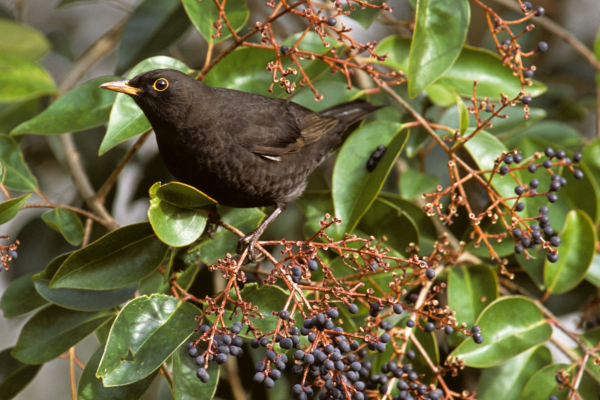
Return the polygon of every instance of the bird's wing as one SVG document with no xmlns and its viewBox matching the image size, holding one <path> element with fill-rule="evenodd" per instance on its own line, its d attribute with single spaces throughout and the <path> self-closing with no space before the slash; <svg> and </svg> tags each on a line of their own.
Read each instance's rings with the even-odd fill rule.
<svg viewBox="0 0 600 400">
<path fill-rule="evenodd" d="M 260 139 L 255 141 L 252 146 L 251 151 L 255 153 L 271 159 L 285 154 L 298 152 L 303 147 L 319 140 L 322 136 L 339 123 L 339 119 L 332 117 L 325 117 L 294 103 L 286 102 L 285 115 L 281 115 L 277 116 L 279 122 L 267 133 L 260 136 Z"/>
</svg>

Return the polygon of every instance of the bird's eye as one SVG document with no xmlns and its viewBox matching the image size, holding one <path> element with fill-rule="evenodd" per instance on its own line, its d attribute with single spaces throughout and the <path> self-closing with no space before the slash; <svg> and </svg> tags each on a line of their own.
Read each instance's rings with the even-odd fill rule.
<svg viewBox="0 0 600 400">
<path fill-rule="evenodd" d="M 167 80 L 163 78 L 159 78 L 161 79 L 156 80 L 153 86 L 155 90 L 161 92 L 165 90 L 169 87 L 169 84 Z"/>
</svg>

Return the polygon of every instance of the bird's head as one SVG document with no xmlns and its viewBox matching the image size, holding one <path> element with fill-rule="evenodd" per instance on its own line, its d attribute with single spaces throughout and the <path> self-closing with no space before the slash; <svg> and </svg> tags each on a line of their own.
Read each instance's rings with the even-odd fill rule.
<svg viewBox="0 0 600 400">
<path fill-rule="evenodd" d="M 167 122 L 171 119 L 181 118 L 180 112 L 185 112 L 194 101 L 193 95 L 203 84 L 182 72 L 171 69 L 158 69 L 142 73 L 129 80 L 106 82 L 99 86 L 102 88 L 130 95 L 152 123 L 157 122 Z"/>
</svg>

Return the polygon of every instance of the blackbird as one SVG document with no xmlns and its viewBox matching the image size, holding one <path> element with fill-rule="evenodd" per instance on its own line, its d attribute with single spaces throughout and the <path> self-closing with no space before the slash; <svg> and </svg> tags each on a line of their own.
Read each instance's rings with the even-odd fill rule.
<svg viewBox="0 0 600 400">
<path fill-rule="evenodd" d="M 249 258 L 254 261 L 258 256 L 254 245 L 267 226 L 295 199 L 305 190 L 307 176 L 326 159 L 333 147 L 341 141 L 341 136 L 349 125 L 360 120 L 381 107 L 359 100 L 335 106 L 317 113 L 293 102 L 224 88 L 210 87 L 180 71 L 169 69 L 158 69 L 142 73 L 129 80 L 106 82 L 99 87 L 130 95 L 149 120 L 155 133 L 160 153 L 169 170 L 177 180 L 196 188 L 225 206 L 239 208 L 275 206 L 273 212 L 250 234 L 240 239 L 237 250 L 239 254 L 249 246 Z"/>
</svg>

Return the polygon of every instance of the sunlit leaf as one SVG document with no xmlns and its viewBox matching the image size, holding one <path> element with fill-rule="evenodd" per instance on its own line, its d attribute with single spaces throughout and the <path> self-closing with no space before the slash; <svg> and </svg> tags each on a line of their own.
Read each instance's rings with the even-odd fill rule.
<svg viewBox="0 0 600 400">
<path fill-rule="evenodd" d="M 2 41 L 0 41 L 0 53 L 17 55 L 31 61 L 35 61 L 44 56 L 50 49 L 50 44 L 42 33 L 32 28 L 14 21 L 6 19 L 0 19 L 0 37 L 2 37 Z"/>
<path fill-rule="evenodd" d="M 0 165 L 4 171 L 2 178 L 4 185 L 12 189 L 20 191 L 35 191 L 38 185 L 37 181 L 25 163 L 22 154 L 18 145 L 13 139 L 6 135 L 0 134 Z"/>
<path fill-rule="evenodd" d="M 54 81 L 48 71 L 38 64 L 23 58 L 19 56 L 7 53 L 0 53 L 0 69 L 2 72 L 0 75 L 0 103 L 20 101 L 52 94 L 56 93 L 57 89 Z"/>
<path fill-rule="evenodd" d="M 83 239 L 84 233 L 83 225 L 77 215 L 70 211 L 58 208 L 54 208 L 54 209 L 43 214 L 42 218 L 50 227 L 63 235 L 64 237 L 71 245 L 76 246 L 80 244 Z"/>
</svg>

